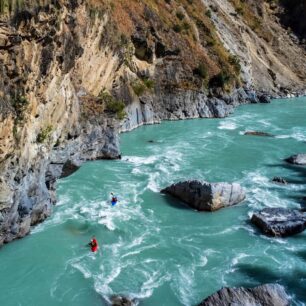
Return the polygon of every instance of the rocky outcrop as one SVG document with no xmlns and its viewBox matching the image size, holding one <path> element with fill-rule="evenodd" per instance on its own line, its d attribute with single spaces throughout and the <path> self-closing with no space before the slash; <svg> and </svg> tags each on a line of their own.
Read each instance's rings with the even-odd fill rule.
<svg viewBox="0 0 306 306">
<path fill-rule="evenodd" d="M 132 306 L 136 305 L 136 302 L 133 300 L 123 296 L 117 295 L 111 297 L 111 305 L 114 306 Z"/>
<path fill-rule="evenodd" d="M 223 288 L 217 292 L 207 298 L 198 305 L 201 306 L 225 306 L 229 305 L 246 306 L 266 306 L 270 305 L 285 306 L 290 306 L 290 300 L 284 289 L 281 285 L 275 284 L 268 284 L 260 286 L 253 288 Z"/>
<path fill-rule="evenodd" d="M 301 165 L 306 165 L 306 154 L 298 154 L 291 156 L 285 159 L 285 161 L 292 164 Z"/>
<path fill-rule="evenodd" d="M 288 183 L 284 178 L 280 177 L 275 177 L 272 179 L 272 183 L 273 182 L 278 184 L 287 185 Z"/>
<path fill-rule="evenodd" d="M 245 192 L 239 184 L 233 183 L 232 184 L 226 183 L 210 183 L 202 181 L 187 181 L 174 184 L 166 188 L 161 191 L 162 193 L 169 194 L 181 200 L 186 203 L 191 207 L 197 210 L 202 211 L 214 211 L 224 207 L 228 207 L 239 203 L 245 199 Z"/>
<path fill-rule="evenodd" d="M 260 131 L 247 131 L 243 134 L 246 135 L 257 136 L 270 137 L 274 137 L 274 135 L 272 135 L 272 134 Z"/>
<path fill-rule="evenodd" d="M 278 237 L 279 236 L 283 237 L 292 235 L 300 233 L 305 230 L 306 226 L 306 215 L 301 212 L 297 210 L 294 210 L 282 208 L 266 208 L 261 211 L 253 214 L 251 220 L 251 222 L 257 226 L 265 235 Z"/>
</svg>

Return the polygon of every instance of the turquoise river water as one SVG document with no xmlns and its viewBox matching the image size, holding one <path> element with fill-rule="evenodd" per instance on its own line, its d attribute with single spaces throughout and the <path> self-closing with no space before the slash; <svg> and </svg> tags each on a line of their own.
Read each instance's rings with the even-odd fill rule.
<svg viewBox="0 0 306 306">
<path fill-rule="evenodd" d="M 252 212 L 265 207 L 280 207 L 298 208 L 303 206 L 302 197 L 306 195 L 306 168 L 287 165 L 283 160 L 286 156 L 306 151 L 306 98 L 288 100 L 276 100 L 268 105 L 248 105 L 239 107 L 232 116 L 225 119 L 204 119 L 173 122 L 165 122 L 160 125 L 142 127 L 132 132 L 121 135 L 122 160 L 87 162 L 79 171 L 58 183 L 58 203 L 52 216 L 44 223 L 36 227 L 28 237 L 5 246 L 0 251 L 0 306 L 84 306 L 107 305 L 107 300 L 114 294 L 122 294 L 138 299 L 143 306 L 157 306 L 196 305 L 207 296 L 224 286 L 253 286 L 264 283 L 277 282 L 284 285 L 293 300 L 293 305 L 306 305 L 306 232 L 289 238 L 266 238 L 248 222 Z M 247 190 L 247 200 L 238 206 L 211 213 L 199 213 L 188 208 L 169 197 L 159 193 L 160 189 L 174 182 L 186 179 L 202 179 L 210 181 L 238 182 Z M 101 248 L 97 254 L 92 254 L 86 246 L 92 235 L 96 235 Z M 242 135 L 247 130 L 258 130 L 276 134 L 275 138 Z M 275 176 L 282 176 L 290 182 L 288 186 L 274 185 L 270 180 Z M 120 200 L 117 206 L 111 208 L 109 200 L 111 190 L 116 192 Z"/>
</svg>

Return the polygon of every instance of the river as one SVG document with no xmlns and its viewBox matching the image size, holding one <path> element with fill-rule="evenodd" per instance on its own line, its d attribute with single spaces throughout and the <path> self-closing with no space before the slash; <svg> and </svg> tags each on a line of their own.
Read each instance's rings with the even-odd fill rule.
<svg viewBox="0 0 306 306">
<path fill-rule="evenodd" d="M 121 135 L 122 160 L 88 162 L 70 177 L 60 180 L 58 184 L 58 203 L 52 216 L 45 222 L 35 227 L 29 236 L 4 246 L 0 252 L 0 306 L 58 306 L 93 306 L 104 305 L 111 294 L 123 294 L 139 299 L 143 306 L 159 306 L 196 305 L 207 296 L 224 286 L 255 286 L 262 283 L 277 282 L 284 285 L 293 299 L 293 305 L 306 305 L 306 232 L 286 239 L 264 237 L 249 221 L 252 212 L 265 207 L 279 207 L 298 208 L 302 205 L 301 198 L 306 195 L 306 168 L 286 164 L 283 159 L 293 154 L 306 152 L 306 99 L 275 100 L 270 104 L 247 105 L 239 107 L 231 117 L 223 119 L 204 119 L 168 122 L 158 125 L 141 127 L 134 131 Z M 246 189 L 247 199 L 239 205 L 211 213 L 193 211 L 170 197 L 160 194 L 159 190 L 174 182 L 186 179 L 202 179 L 214 182 L 222 181 L 239 183 Z M 91 253 L 86 245 L 94 234 L 101 245 L 98 254 Z M 242 135 L 248 130 L 264 131 L 274 134 L 274 138 Z M 291 183 L 285 186 L 273 184 L 270 180 L 275 176 L 282 176 Z M 110 206 L 110 192 L 115 192 L 120 201 L 115 207 Z"/>
</svg>

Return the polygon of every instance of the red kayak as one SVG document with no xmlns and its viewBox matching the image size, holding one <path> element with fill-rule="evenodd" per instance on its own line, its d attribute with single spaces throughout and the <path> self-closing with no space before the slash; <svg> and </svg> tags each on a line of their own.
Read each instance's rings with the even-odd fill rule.
<svg viewBox="0 0 306 306">
<path fill-rule="evenodd" d="M 92 252 L 96 252 L 98 249 L 98 243 L 96 239 L 93 239 L 91 242 L 90 247 L 91 245 L 91 250 Z"/>
</svg>

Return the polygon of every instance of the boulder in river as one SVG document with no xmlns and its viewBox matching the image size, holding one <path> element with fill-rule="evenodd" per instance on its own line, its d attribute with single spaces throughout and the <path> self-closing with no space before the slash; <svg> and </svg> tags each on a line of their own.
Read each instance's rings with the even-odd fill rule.
<svg viewBox="0 0 306 306">
<path fill-rule="evenodd" d="M 217 292 L 207 298 L 201 302 L 198 306 L 225 306 L 229 305 L 242 306 L 266 306 L 270 305 L 285 306 L 289 306 L 290 302 L 289 298 L 285 291 L 284 287 L 278 284 L 267 284 L 252 288 L 245 288 L 241 287 L 237 288 L 223 288 Z"/>
<path fill-rule="evenodd" d="M 275 136 L 271 134 L 266 132 L 258 131 L 247 131 L 243 134 L 245 135 L 258 136 L 269 137 L 273 137 Z"/>
<path fill-rule="evenodd" d="M 285 161 L 292 164 L 301 165 L 306 165 L 306 154 L 295 154 L 297 155 L 293 155 L 285 159 Z"/>
<path fill-rule="evenodd" d="M 272 180 L 272 182 L 280 184 L 287 185 L 288 183 L 284 178 L 280 177 L 274 177 Z"/>
<path fill-rule="evenodd" d="M 283 237 L 293 235 L 301 232 L 305 230 L 306 226 L 306 215 L 300 211 L 291 209 L 281 208 L 266 208 L 252 215 L 251 222 L 261 229 L 263 233 L 269 236 L 279 236 Z"/>
<path fill-rule="evenodd" d="M 111 297 L 111 305 L 114 306 L 131 306 L 135 305 L 135 301 L 127 297 L 119 295 L 115 295 Z"/>
<path fill-rule="evenodd" d="M 211 183 L 203 181 L 191 180 L 193 181 L 186 181 L 177 183 L 170 186 L 166 188 L 161 191 L 162 193 L 169 194 L 177 198 L 186 203 L 191 207 L 197 210 L 202 211 L 214 211 L 219 209 L 225 207 L 231 206 L 237 204 L 245 199 L 245 193 L 243 189 L 239 184 L 235 183 Z"/>
</svg>

